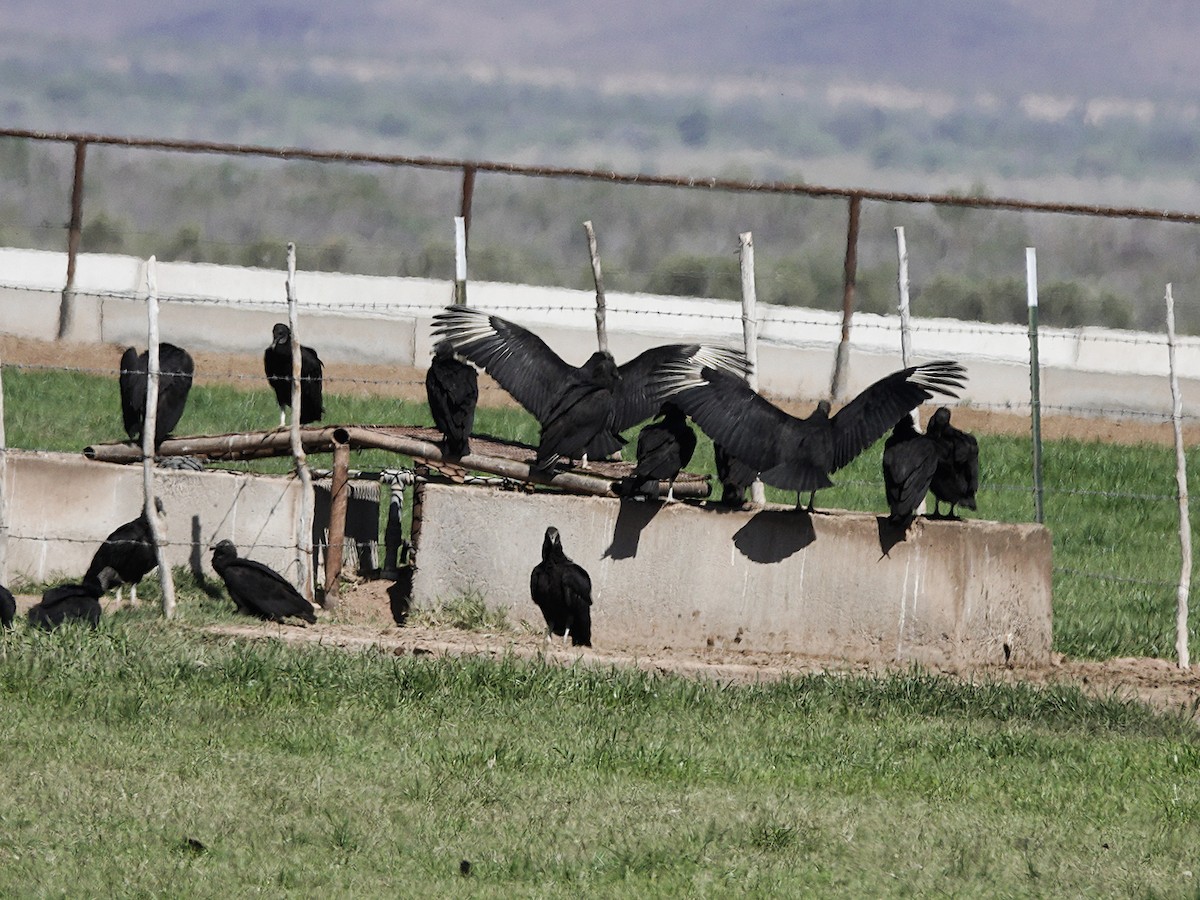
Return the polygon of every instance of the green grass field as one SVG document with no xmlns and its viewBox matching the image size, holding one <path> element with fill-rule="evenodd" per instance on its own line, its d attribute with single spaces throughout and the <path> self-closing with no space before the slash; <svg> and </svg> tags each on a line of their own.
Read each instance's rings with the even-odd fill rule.
<svg viewBox="0 0 1200 900">
<path fill-rule="evenodd" d="M 236 621 L 228 601 L 207 595 L 179 569 L 179 616 L 168 624 L 156 614 L 153 580 L 145 582 L 143 607 L 107 615 L 94 633 L 71 627 L 48 636 L 19 626 L 0 638 L 0 896 L 238 897 L 243 896 L 801 896 L 1200 897 L 1200 737 L 1193 722 L 1117 698 L 1087 699 L 1075 687 L 973 684 L 915 670 L 886 677 L 800 675 L 775 683 L 732 685 L 617 669 L 503 659 L 435 659 L 218 637 L 201 627 Z M 1047 447 L 1048 520 L 1055 538 L 1057 649 L 1081 655 L 1171 653 L 1175 524 L 1170 455 L 1164 450 L 1062 442 Z M 122 436 L 112 382 L 78 373 L 5 370 L 5 407 L 9 446 L 72 451 Z M 1017 522 L 1032 517 L 1024 441 L 986 438 L 981 516 Z M 181 432 L 221 432 L 272 425 L 278 416 L 268 394 L 200 384 L 194 390 Z M 840 486 L 817 499 L 823 505 L 881 510 L 878 448 L 839 476 Z M 428 423 L 424 406 L 333 397 L 331 418 L 341 421 Z M 520 412 L 481 409 L 478 430 L 531 441 L 533 423 Z M 370 453 L 353 462 L 363 469 L 397 464 L 390 454 Z M 703 441 L 694 468 L 711 469 L 711 447 Z M 252 464 L 284 471 L 280 460 Z"/>
<path fill-rule="evenodd" d="M 182 622 L 165 623 L 150 608 L 107 615 L 96 633 L 72 627 L 49 636 L 20 628 L 0 640 L 0 740 L 5 751 L 0 799 L 0 896 L 482 896 L 812 896 L 1195 897 L 1200 867 L 1200 741 L 1193 725 L 1127 701 L 1085 699 L 1075 688 L 974 685 L 915 671 L 886 678 L 811 676 L 740 687 L 615 669 L 467 658 L 435 660 L 213 637 L 188 625 L 229 615 L 197 602 Z"/>
<path fill-rule="evenodd" d="M 1054 648 L 1068 655 L 1095 658 L 1122 656 L 1174 657 L 1175 597 L 1180 560 L 1172 451 L 1165 447 L 1108 445 L 1096 442 L 1053 441 L 1043 448 L 1047 524 L 1054 538 Z M 8 369 L 4 371 L 6 429 L 9 447 L 78 452 L 85 444 L 124 439 L 113 379 L 72 371 Z M 978 517 L 1010 522 L 1033 521 L 1033 503 L 1029 441 L 1020 438 L 985 436 L 981 443 L 982 485 Z M 193 389 L 179 432 L 197 434 L 259 429 L 278 423 L 278 410 L 269 391 L 200 384 Z M 882 441 L 834 477 L 839 486 L 818 495 L 818 506 L 882 512 L 886 510 L 880 475 Z M 426 405 L 383 398 L 357 398 L 334 394 L 327 399 L 328 421 L 432 425 Z M 537 442 L 536 422 L 520 409 L 480 408 L 475 430 L 509 439 Z M 364 469 L 385 468 L 408 462 L 382 450 L 356 453 L 351 465 Z M 702 436 L 691 470 L 713 472 L 711 442 Z M 290 460 L 283 458 L 230 466 L 276 472 L 289 471 Z M 768 499 L 792 504 L 795 498 L 769 488 Z M 1189 462 L 1193 472 L 1200 471 L 1200 450 L 1193 450 Z M 312 466 L 331 466 L 329 456 L 311 455 Z"/>
</svg>

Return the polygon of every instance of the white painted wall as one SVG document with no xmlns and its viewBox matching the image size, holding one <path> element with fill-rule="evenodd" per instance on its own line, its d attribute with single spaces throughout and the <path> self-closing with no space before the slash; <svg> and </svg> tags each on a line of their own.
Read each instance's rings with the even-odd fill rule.
<svg viewBox="0 0 1200 900">
<path fill-rule="evenodd" d="M 302 339 L 318 348 L 325 360 L 423 366 L 429 360 L 431 316 L 452 299 L 452 282 L 428 279 L 301 272 L 297 273 Z M 1087 327 L 1076 329 L 1043 328 L 1040 333 L 1044 407 L 1086 412 L 1087 408 L 1168 414 L 1170 407 L 1164 335 Z M 163 339 L 198 349 L 258 352 L 268 343 L 271 323 L 287 319 L 282 271 L 191 263 L 162 263 L 157 267 Z M 1025 326 L 913 318 L 913 349 L 916 359 L 955 358 L 965 363 L 973 377 L 962 399 L 983 406 L 1024 409 L 1028 402 L 1028 340 Z M 840 329 L 839 313 L 760 304 L 760 386 L 768 394 L 815 399 L 827 393 Z M 657 343 L 696 339 L 740 345 L 741 325 L 738 304 L 722 301 L 613 292 L 607 294 L 609 340 L 619 362 Z M 84 253 L 78 260 L 73 339 L 125 345 L 144 343 L 144 262 L 133 257 Z M 471 282 L 468 302 L 533 328 L 568 361 L 581 362 L 595 347 L 592 292 L 537 286 Z M 55 337 L 66 253 L 0 248 L 0 332 L 46 339 Z M 853 321 L 849 387 L 854 392 L 900 366 L 899 317 L 857 313 Z M 1183 337 L 1176 349 L 1188 415 L 1200 414 L 1200 338 Z"/>
</svg>

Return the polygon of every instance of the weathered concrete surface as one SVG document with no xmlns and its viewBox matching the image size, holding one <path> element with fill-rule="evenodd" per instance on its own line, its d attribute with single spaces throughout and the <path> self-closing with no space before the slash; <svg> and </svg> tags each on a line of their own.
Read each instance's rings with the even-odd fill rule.
<svg viewBox="0 0 1200 900">
<path fill-rule="evenodd" d="M 82 577 L 97 547 L 115 527 L 138 516 L 142 508 L 142 467 L 93 462 L 77 454 L 9 451 L 5 489 L 8 506 L 8 578 L 44 581 L 59 576 Z M 272 566 L 292 579 L 296 575 L 294 528 L 302 489 L 295 478 L 211 471 L 202 472 L 155 469 L 156 487 L 166 509 L 168 557 L 173 565 L 183 565 L 212 577 L 210 547 L 224 537 L 234 541 L 242 554 Z"/>
<path fill-rule="evenodd" d="M 1044 526 L 917 520 L 905 536 L 873 515 L 843 512 L 808 514 L 787 509 L 727 513 L 683 504 L 668 505 L 548 494 L 526 495 L 470 486 L 425 486 L 413 592 L 414 606 L 428 606 L 478 589 L 490 606 L 507 608 L 512 619 L 544 624 L 529 596 L 529 572 L 538 561 L 545 527 L 559 528 L 567 554 L 589 571 L 594 585 L 593 638 L 597 646 L 618 642 L 647 648 L 720 646 L 877 662 L 918 662 L 931 665 L 1046 664 L 1051 648 L 1051 540 Z"/>
</svg>

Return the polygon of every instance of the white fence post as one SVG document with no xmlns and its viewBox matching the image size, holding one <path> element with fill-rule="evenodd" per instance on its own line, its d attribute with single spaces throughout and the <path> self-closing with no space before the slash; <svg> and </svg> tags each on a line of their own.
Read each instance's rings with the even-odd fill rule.
<svg viewBox="0 0 1200 900">
<path fill-rule="evenodd" d="M 302 593 L 310 602 L 313 598 L 312 559 L 312 524 L 314 515 L 311 476 L 308 468 L 306 455 L 300 435 L 301 403 L 301 342 L 298 330 L 298 313 L 295 286 L 296 262 L 296 250 L 293 241 L 287 244 L 287 277 L 286 284 L 289 325 L 291 333 L 292 365 L 292 399 L 290 425 L 291 447 L 296 470 L 301 486 L 302 494 L 297 523 L 297 579 Z"/>
<path fill-rule="evenodd" d="M 8 573 L 7 556 L 9 527 L 8 518 L 7 454 L 6 432 L 4 418 L 4 405 L 2 371 L 2 360 L 0 360 L 0 584 L 7 586 L 8 582 Z"/>
<path fill-rule="evenodd" d="M 467 305 L 467 246 L 466 221 L 464 216 L 458 216 L 454 218 L 455 238 L 455 271 L 454 304 L 463 306 Z"/>
<path fill-rule="evenodd" d="M 1044 494 L 1042 478 L 1042 449 L 1040 411 L 1040 368 L 1038 346 L 1038 298 L 1036 248 L 1028 247 L 1026 253 L 1027 298 L 1029 327 L 1032 449 L 1032 457 L 1035 511 L 1035 521 L 1040 524 L 1044 523 Z"/>
<path fill-rule="evenodd" d="M 739 234 L 740 261 L 742 292 L 742 314 L 744 349 L 748 364 L 747 384 L 754 391 L 758 391 L 756 293 L 753 244 L 751 231 Z M 761 480 L 757 478 L 751 485 L 751 503 L 757 507 L 765 506 L 765 488 Z"/>
<path fill-rule="evenodd" d="M 144 512 L 154 544 L 160 579 L 162 613 L 166 619 L 173 618 L 176 604 L 173 577 L 164 547 L 164 523 L 158 512 L 154 487 L 153 473 L 156 449 L 156 438 L 160 373 L 158 302 L 156 278 L 156 258 L 152 255 L 147 262 L 146 274 L 147 290 L 147 380 L 144 421 L 142 429 Z"/>
<path fill-rule="evenodd" d="M 1179 534 L 1181 553 L 1181 569 L 1177 592 L 1176 647 L 1178 664 L 1181 669 L 1190 668 L 1188 616 L 1190 585 L 1192 566 L 1192 545 L 1190 525 L 1186 459 L 1182 427 L 1182 397 L 1176 369 L 1174 304 L 1171 284 L 1167 284 L 1165 293 L 1167 342 L 1170 385 L 1173 406 L 1172 415 L 1176 461 L 1176 476 L 1179 512 Z"/>
</svg>

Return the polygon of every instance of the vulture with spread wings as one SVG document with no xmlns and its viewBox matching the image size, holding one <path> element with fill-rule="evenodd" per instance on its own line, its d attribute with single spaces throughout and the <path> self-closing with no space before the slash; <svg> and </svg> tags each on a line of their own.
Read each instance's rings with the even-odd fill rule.
<svg viewBox="0 0 1200 900">
<path fill-rule="evenodd" d="M 897 371 L 872 384 L 831 417 L 829 401 L 821 401 L 810 417 L 801 420 L 786 413 L 749 388 L 744 381 L 728 373 L 687 361 L 668 365 L 654 380 L 661 398 L 677 405 L 732 456 L 754 469 L 765 483 L 800 494 L 808 493 L 810 511 L 816 490 L 832 486 L 830 474 L 844 467 L 891 428 L 901 416 L 937 394 L 952 396 L 965 384 L 965 369 L 955 361 L 935 361 Z"/>
<path fill-rule="evenodd" d="M 674 344 L 651 348 L 618 368 L 610 353 L 598 350 L 582 366 L 572 366 L 556 354 L 540 337 L 511 321 L 465 306 L 450 306 L 433 318 L 435 339 L 448 341 L 456 353 L 481 367 L 539 421 L 542 428 L 536 466 L 546 470 L 560 457 L 575 459 L 604 457 L 620 449 L 626 443 L 620 432 L 658 413 L 662 401 L 651 383 L 667 364 L 691 364 L 741 378 L 748 368 L 741 351 L 699 344 Z"/>
</svg>

